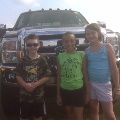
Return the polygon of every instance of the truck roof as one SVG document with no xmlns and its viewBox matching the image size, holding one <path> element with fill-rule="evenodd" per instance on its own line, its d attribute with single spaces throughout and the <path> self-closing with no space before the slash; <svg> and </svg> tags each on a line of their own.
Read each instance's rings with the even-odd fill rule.
<svg viewBox="0 0 120 120">
<path fill-rule="evenodd" d="M 40 10 L 36 11 L 32 11 L 21 13 L 14 27 L 16 29 L 22 28 L 25 27 L 30 27 L 34 26 L 47 27 L 49 28 L 55 26 L 53 27 L 62 26 L 76 25 L 80 26 L 78 25 L 88 24 L 88 22 L 85 18 L 80 12 L 69 10 Z"/>
</svg>

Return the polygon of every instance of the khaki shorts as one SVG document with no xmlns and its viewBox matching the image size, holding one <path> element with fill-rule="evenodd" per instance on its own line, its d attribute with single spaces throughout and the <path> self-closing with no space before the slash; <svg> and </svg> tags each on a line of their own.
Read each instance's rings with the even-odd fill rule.
<svg viewBox="0 0 120 120">
<path fill-rule="evenodd" d="M 99 101 L 105 102 L 109 102 L 113 100 L 112 95 L 112 85 L 110 81 L 106 83 L 98 83 L 90 82 L 90 99 L 95 99 Z"/>
</svg>

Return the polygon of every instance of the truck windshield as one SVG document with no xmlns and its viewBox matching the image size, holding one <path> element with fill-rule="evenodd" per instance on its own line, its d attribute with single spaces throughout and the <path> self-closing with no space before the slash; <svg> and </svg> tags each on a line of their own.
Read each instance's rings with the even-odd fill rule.
<svg viewBox="0 0 120 120">
<path fill-rule="evenodd" d="M 83 25 L 88 24 L 88 22 L 80 12 L 73 11 L 61 10 L 46 10 L 44 11 L 38 11 L 28 12 L 21 14 L 16 23 L 14 28 L 16 29 L 24 27 L 30 27 L 34 26 L 49 27 L 55 26 L 76 25 Z"/>
</svg>

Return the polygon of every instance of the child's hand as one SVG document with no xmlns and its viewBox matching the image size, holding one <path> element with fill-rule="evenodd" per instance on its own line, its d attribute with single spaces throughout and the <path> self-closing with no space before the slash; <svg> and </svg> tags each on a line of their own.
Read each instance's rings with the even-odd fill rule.
<svg viewBox="0 0 120 120">
<path fill-rule="evenodd" d="M 60 96 L 57 96 L 57 102 L 58 106 L 61 106 L 62 104 L 62 100 Z"/>
<path fill-rule="evenodd" d="M 35 82 L 31 82 L 31 87 L 33 87 L 35 89 L 37 87 Z"/>
<path fill-rule="evenodd" d="M 116 101 L 120 99 L 120 90 L 118 90 L 114 89 L 113 92 L 113 101 Z"/>
<path fill-rule="evenodd" d="M 31 92 L 33 92 L 35 88 L 31 86 L 33 85 L 30 83 L 26 83 L 24 87 L 26 90 L 26 91 Z"/>
</svg>

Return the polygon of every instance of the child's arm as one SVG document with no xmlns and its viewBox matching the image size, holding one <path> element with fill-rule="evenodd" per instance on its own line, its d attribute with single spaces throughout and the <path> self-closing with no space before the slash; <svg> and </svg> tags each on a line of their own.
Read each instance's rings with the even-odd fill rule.
<svg viewBox="0 0 120 120">
<path fill-rule="evenodd" d="M 45 58 L 43 58 L 43 66 L 44 64 L 43 69 L 44 76 L 40 79 L 37 81 L 33 83 L 32 82 L 32 86 L 33 88 L 37 88 L 37 87 L 42 85 L 46 83 L 49 79 L 51 75 L 51 72 L 47 62 Z"/>
<path fill-rule="evenodd" d="M 30 92 L 34 91 L 34 89 L 31 85 L 31 83 L 26 83 L 21 76 L 17 75 L 16 74 L 16 78 L 19 84 L 26 89 L 26 91 Z"/>
<path fill-rule="evenodd" d="M 17 82 L 19 83 L 21 87 L 23 87 L 26 91 L 31 92 L 35 89 L 33 88 L 32 87 L 30 83 L 26 83 L 23 79 L 22 75 L 25 71 L 23 69 L 23 63 L 24 59 L 23 58 L 21 59 L 20 60 L 17 65 L 15 70 L 16 78 Z"/>
<path fill-rule="evenodd" d="M 62 105 L 61 97 L 60 93 L 60 89 L 61 77 L 61 71 L 60 64 L 58 58 L 57 59 L 57 103 L 58 105 Z"/>
<path fill-rule="evenodd" d="M 115 96 L 114 95 L 115 99 L 116 100 L 117 100 L 120 94 L 120 89 L 119 78 L 119 74 L 116 62 L 116 58 L 115 53 L 111 45 L 109 44 L 107 44 L 108 57 L 109 57 L 110 66 L 112 78 L 114 82 L 115 88 L 114 86 L 114 91 L 113 92 Z"/>
<path fill-rule="evenodd" d="M 38 87 L 39 86 L 43 85 L 44 84 L 49 80 L 49 76 L 47 77 L 47 76 L 40 79 L 36 82 L 32 82 L 31 85 L 34 89 Z"/>
<path fill-rule="evenodd" d="M 89 86 L 88 74 L 87 69 L 87 59 L 85 54 L 84 56 L 82 66 L 83 79 L 85 84 L 86 96 L 86 101 L 84 102 L 88 103 L 90 98 L 89 95 L 90 95 L 89 90 L 90 89 Z"/>
</svg>

